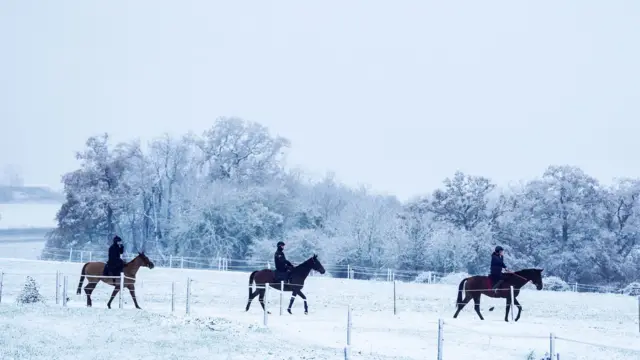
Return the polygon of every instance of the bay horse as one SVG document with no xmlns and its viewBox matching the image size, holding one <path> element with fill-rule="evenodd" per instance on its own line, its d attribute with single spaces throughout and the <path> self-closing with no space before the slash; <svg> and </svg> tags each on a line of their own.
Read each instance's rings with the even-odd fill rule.
<svg viewBox="0 0 640 360">
<path fill-rule="evenodd" d="M 305 316 L 308 312 L 308 307 L 306 297 L 301 291 L 308 276 L 311 270 L 317 271 L 321 274 L 325 274 L 325 270 L 320 262 L 316 254 L 302 263 L 294 267 L 291 273 L 291 278 L 290 282 L 284 282 L 283 290 L 286 292 L 292 292 L 292 294 L 287 311 L 290 314 L 292 314 L 291 309 L 296 296 L 299 295 L 304 301 Z M 250 274 L 249 281 L 249 295 L 248 302 L 246 306 L 246 311 L 249 310 L 252 300 L 259 294 L 259 301 L 264 311 L 266 311 L 264 304 L 264 297 L 266 290 L 265 284 L 269 283 L 269 287 L 280 290 L 280 282 L 276 282 L 275 275 L 275 271 L 268 269 L 263 269 L 258 271 L 254 271 Z M 256 291 L 252 293 L 252 284 L 255 280 Z M 271 313 L 267 311 L 268 315 Z"/>
<path fill-rule="evenodd" d="M 518 321 L 521 315 L 522 307 L 516 299 L 522 287 L 530 281 L 536 286 L 537 290 L 542 290 L 543 286 L 542 278 L 541 274 L 544 269 L 525 269 L 514 272 L 503 273 L 503 282 L 500 289 L 495 292 L 492 288 L 490 277 L 477 275 L 466 278 L 461 281 L 458 288 L 458 293 L 456 303 L 457 309 L 453 317 L 457 318 L 458 314 L 472 298 L 474 301 L 474 308 L 481 320 L 485 320 L 480 312 L 480 300 L 482 294 L 492 298 L 506 298 L 506 304 L 505 321 L 508 322 L 508 316 L 512 301 L 518 309 L 518 314 L 514 320 Z M 513 299 L 511 299 L 510 286 L 514 287 Z M 465 291 L 465 298 L 462 297 Z M 488 310 L 493 311 L 493 307 Z"/>
<path fill-rule="evenodd" d="M 86 276 L 88 283 L 84 288 L 87 298 L 87 307 L 92 307 L 91 295 L 97 284 L 101 281 L 107 284 L 115 287 L 107 304 L 107 308 L 111 309 L 111 303 L 120 290 L 120 279 L 113 277 L 108 278 L 103 276 L 103 272 L 106 264 L 103 262 L 86 262 L 82 268 L 80 279 L 77 290 L 77 295 L 80 295 L 83 282 Z M 124 265 L 123 273 L 125 277 L 123 286 L 128 289 L 130 293 L 136 308 L 141 309 L 137 302 L 135 294 L 135 277 L 140 267 L 147 267 L 150 269 L 154 269 L 154 264 L 143 252 L 139 252 L 137 256 L 132 260 Z"/>
</svg>

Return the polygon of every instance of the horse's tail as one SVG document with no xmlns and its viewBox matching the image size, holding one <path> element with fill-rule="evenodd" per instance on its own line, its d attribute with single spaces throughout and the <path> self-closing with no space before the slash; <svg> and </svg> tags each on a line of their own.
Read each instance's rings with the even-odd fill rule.
<svg viewBox="0 0 640 360">
<path fill-rule="evenodd" d="M 81 289 L 83 282 L 85 278 L 86 271 L 86 267 L 87 267 L 89 263 L 85 263 L 83 267 L 82 266 L 81 274 L 77 290 L 77 295 L 80 295 L 81 293 Z"/>
<path fill-rule="evenodd" d="M 249 294 L 249 298 L 251 298 L 252 292 L 252 283 L 254 282 L 255 274 L 259 272 L 258 271 L 254 271 L 250 274 L 249 281 L 249 289 L 248 287 Z"/>
<path fill-rule="evenodd" d="M 458 287 L 458 292 L 456 302 L 456 306 L 462 303 L 463 297 L 464 288 L 466 281 L 467 283 L 468 278 L 464 278 L 460 283 Z"/>
</svg>

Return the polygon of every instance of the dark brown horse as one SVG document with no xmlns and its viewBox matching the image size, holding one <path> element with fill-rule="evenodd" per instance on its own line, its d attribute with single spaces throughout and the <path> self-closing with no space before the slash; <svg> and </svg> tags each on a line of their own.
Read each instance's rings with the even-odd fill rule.
<svg viewBox="0 0 640 360">
<path fill-rule="evenodd" d="M 521 315 L 522 307 L 516 298 L 524 285 L 530 281 L 536 286 L 537 290 L 542 290 L 543 286 L 542 278 L 541 274 L 543 269 L 525 269 L 510 273 L 503 274 L 504 281 L 496 293 L 492 288 L 489 276 L 474 276 L 463 279 L 459 285 L 456 303 L 457 309 L 453 317 L 457 318 L 458 314 L 472 298 L 474 301 L 474 308 L 481 320 L 485 320 L 480 312 L 480 300 L 482 294 L 492 298 L 506 298 L 506 304 L 505 321 L 508 321 L 508 316 L 512 301 L 518 307 L 518 314 L 514 320 L 518 321 Z M 511 297 L 510 286 L 514 287 L 513 300 Z M 463 301 L 463 292 L 466 293 Z M 492 306 L 489 311 L 494 311 Z"/>
<path fill-rule="evenodd" d="M 325 274 L 325 270 L 315 254 L 312 257 L 299 265 L 294 267 L 291 273 L 291 282 L 284 282 L 283 290 L 286 292 L 293 292 L 290 301 L 287 311 L 292 315 L 291 308 L 296 296 L 299 295 L 304 301 L 305 314 L 308 314 L 308 307 L 306 297 L 301 291 L 308 276 L 311 270 L 317 271 L 321 274 Z M 281 285 L 275 278 L 275 271 L 268 269 L 251 272 L 249 280 L 249 295 L 248 302 L 246 306 L 246 311 L 248 311 L 254 297 L 259 294 L 259 301 L 264 311 L 266 311 L 264 304 L 264 297 L 266 289 L 264 284 L 268 283 L 270 287 L 279 290 Z M 255 293 L 252 290 L 252 283 L 255 281 L 256 287 Z"/>
<path fill-rule="evenodd" d="M 91 295 L 97 284 L 101 281 L 107 284 L 115 287 L 106 306 L 110 309 L 113 300 L 120 290 L 120 279 L 113 277 L 103 277 L 103 271 L 105 267 L 105 262 L 86 262 L 82 268 L 79 284 L 77 290 L 77 294 L 80 295 L 83 282 L 86 276 L 88 282 L 84 289 L 87 297 L 87 306 L 92 307 Z M 128 289 L 134 302 L 136 308 L 141 309 L 137 302 L 135 294 L 135 277 L 140 267 L 147 267 L 150 269 L 154 269 L 154 263 L 141 251 L 133 260 L 125 264 L 123 271 L 125 277 L 123 286 Z"/>
</svg>

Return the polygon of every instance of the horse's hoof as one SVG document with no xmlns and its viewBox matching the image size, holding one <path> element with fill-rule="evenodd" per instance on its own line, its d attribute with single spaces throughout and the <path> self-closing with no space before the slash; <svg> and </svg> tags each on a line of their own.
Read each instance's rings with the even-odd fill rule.
<svg viewBox="0 0 640 360">
<path fill-rule="evenodd" d="M 287 312 L 290 314 L 292 314 L 291 309 L 287 309 Z"/>
<path fill-rule="evenodd" d="M 304 314 L 307 315 L 308 315 L 308 311 L 305 311 Z"/>
<path fill-rule="evenodd" d="M 267 311 L 267 314 L 271 315 L 271 312 Z"/>
</svg>

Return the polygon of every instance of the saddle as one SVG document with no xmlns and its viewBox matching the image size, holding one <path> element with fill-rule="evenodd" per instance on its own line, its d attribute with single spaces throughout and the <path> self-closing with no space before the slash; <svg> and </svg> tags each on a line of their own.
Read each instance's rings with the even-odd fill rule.
<svg viewBox="0 0 640 360">
<path fill-rule="evenodd" d="M 105 264 L 102 276 L 120 276 L 120 272 L 116 274 L 114 270 L 109 264 Z M 106 280 L 107 282 L 111 282 L 115 283 L 120 281 L 119 280 L 115 278 L 109 278 L 107 279 L 103 279 Z"/>
</svg>

